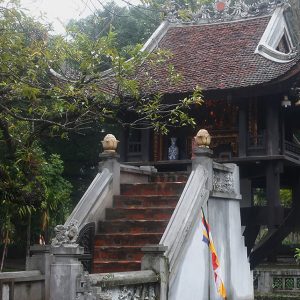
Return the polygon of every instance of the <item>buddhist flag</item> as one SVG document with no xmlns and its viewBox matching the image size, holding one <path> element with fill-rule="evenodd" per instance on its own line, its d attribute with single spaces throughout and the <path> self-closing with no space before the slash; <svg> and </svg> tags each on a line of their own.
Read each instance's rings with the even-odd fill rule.
<svg viewBox="0 0 300 300">
<path fill-rule="evenodd" d="M 210 226 L 206 220 L 203 209 L 202 210 L 202 215 L 203 235 L 203 239 L 202 239 L 208 246 L 210 250 L 211 254 L 213 271 L 214 273 L 214 278 L 217 291 L 220 296 L 224 299 L 226 299 L 226 290 L 223 282 L 220 276 L 220 266 L 215 247 L 212 238 L 210 230 Z"/>
</svg>

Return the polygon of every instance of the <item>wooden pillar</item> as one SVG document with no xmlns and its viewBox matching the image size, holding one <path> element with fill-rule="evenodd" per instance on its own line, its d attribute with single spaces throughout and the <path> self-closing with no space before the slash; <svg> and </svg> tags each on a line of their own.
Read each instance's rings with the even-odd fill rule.
<svg viewBox="0 0 300 300">
<path fill-rule="evenodd" d="M 153 136 L 153 159 L 154 161 L 158 161 L 162 160 L 163 155 L 162 152 L 163 146 L 162 135 L 157 133 L 154 133 Z"/>
<path fill-rule="evenodd" d="M 278 104 L 277 99 L 268 99 L 266 103 L 266 111 L 267 143 L 267 154 L 270 155 L 278 155 L 279 153 L 279 108 Z"/>
<path fill-rule="evenodd" d="M 148 129 L 144 129 L 146 130 L 142 130 L 141 142 L 142 158 L 143 161 L 150 161 L 150 130 Z"/>
<path fill-rule="evenodd" d="M 269 161 L 267 164 L 266 169 L 266 195 L 268 211 L 268 225 L 269 229 L 271 228 L 278 223 L 279 220 L 276 220 L 277 217 L 279 217 L 276 213 L 277 210 L 275 209 L 280 207 L 281 206 L 280 201 L 280 164 L 277 162 L 273 161 Z"/>
<path fill-rule="evenodd" d="M 120 143 L 119 142 L 119 147 L 118 152 L 120 156 L 120 161 L 123 161 L 121 162 L 127 161 L 127 157 L 128 147 L 127 143 L 128 139 L 128 128 L 121 127 L 119 131 L 119 134 L 117 138 L 119 139 Z"/>
<path fill-rule="evenodd" d="M 238 154 L 239 152 L 239 157 L 245 157 L 247 153 L 247 108 L 247 104 L 245 100 L 244 102 L 240 103 L 239 106 L 239 135 L 238 139 L 239 147 Z"/>
<path fill-rule="evenodd" d="M 128 160 L 128 145 L 129 131 L 128 127 L 121 127 L 119 133 L 118 138 L 120 142 L 118 147 L 118 152 L 120 156 L 120 161 L 125 162 Z"/>
</svg>

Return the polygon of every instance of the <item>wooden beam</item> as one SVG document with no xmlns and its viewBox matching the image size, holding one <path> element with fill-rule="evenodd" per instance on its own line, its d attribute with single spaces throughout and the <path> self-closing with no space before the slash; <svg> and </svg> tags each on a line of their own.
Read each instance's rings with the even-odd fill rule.
<svg viewBox="0 0 300 300">
<path fill-rule="evenodd" d="M 292 231 L 293 227 L 294 220 L 296 216 L 296 210 L 291 209 L 288 215 L 284 220 L 280 226 L 276 228 L 269 229 L 267 234 L 253 249 L 249 256 L 250 268 L 253 270 L 260 262 L 271 254 L 273 254 L 280 245 L 283 239 Z"/>
<path fill-rule="evenodd" d="M 247 248 L 247 254 L 249 257 L 249 255 L 255 244 L 256 239 L 260 229 L 260 225 L 252 226 L 248 225 L 250 226 L 246 226 L 245 230 L 243 234 L 245 238 L 245 245 Z"/>
<path fill-rule="evenodd" d="M 266 206 L 255 206 L 253 207 L 249 207 L 241 208 L 241 222 L 242 226 L 247 226 L 251 227 L 268 225 L 268 215 L 270 212 L 270 210 L 272 210 L 272 214 L 275 218 L 274 225 L 278 226 L 279 225 L 283 223 L 284 217 L 285 216 L 289 213 L 290 209 L 285 209 L 282 207 L 276 207 L 270 208 Z"/>
</svg>

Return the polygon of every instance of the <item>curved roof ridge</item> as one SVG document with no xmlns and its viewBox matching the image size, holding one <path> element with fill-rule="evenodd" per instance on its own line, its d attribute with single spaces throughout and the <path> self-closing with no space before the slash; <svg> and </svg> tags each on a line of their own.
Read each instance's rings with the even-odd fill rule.
<svg viewBox="0 0 300 300">
<path fill-rule="evenodd" d="M 172 23 L 187 23 L 187 22 L 199 24 L 204 23 L 218 23 L 226 21 L 240 20 L 260 16 L 272 14 L 276 8 L 281 6 L 289 2 L 289 0 L 219 0 L 212 0 L 200 5 L 194 13 L 190 11 L 173 1 L 171 1 L 166 6 L 166 20 Z"/>
</svg>

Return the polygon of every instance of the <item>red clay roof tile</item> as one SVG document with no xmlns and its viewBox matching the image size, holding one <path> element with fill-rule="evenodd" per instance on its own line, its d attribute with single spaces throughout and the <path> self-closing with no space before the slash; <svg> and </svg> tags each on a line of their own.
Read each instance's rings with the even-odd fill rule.
<svg viewBox="0 0 300 300">
<path fill-rule="evenodd" d="M 167 76 L 165 68 L 155 68 L 150 71 L 151 75 L 160 83 L 156 86 L 156 91 L 164 93 L 191 92 L 198 84 L 203 90 L 226 89 L 253 86 L 259 84 L 268 82 L 286 73 L 292 66 L 296 64 L 297 59 L 287 63 L 279 63 L 269 60 L 254 52 L 271 17 L 262 17 L 258 18 L 234 22 L 200 25 L 189 25 L 171 26 L 159 43 L 158 47 L 170 50 L 173 55 L 169 62 L 174 65 L 175 69 L 183 75 L 183 81 L 176 85 L 171 85 L 164 79 Z"/>
</svg>

